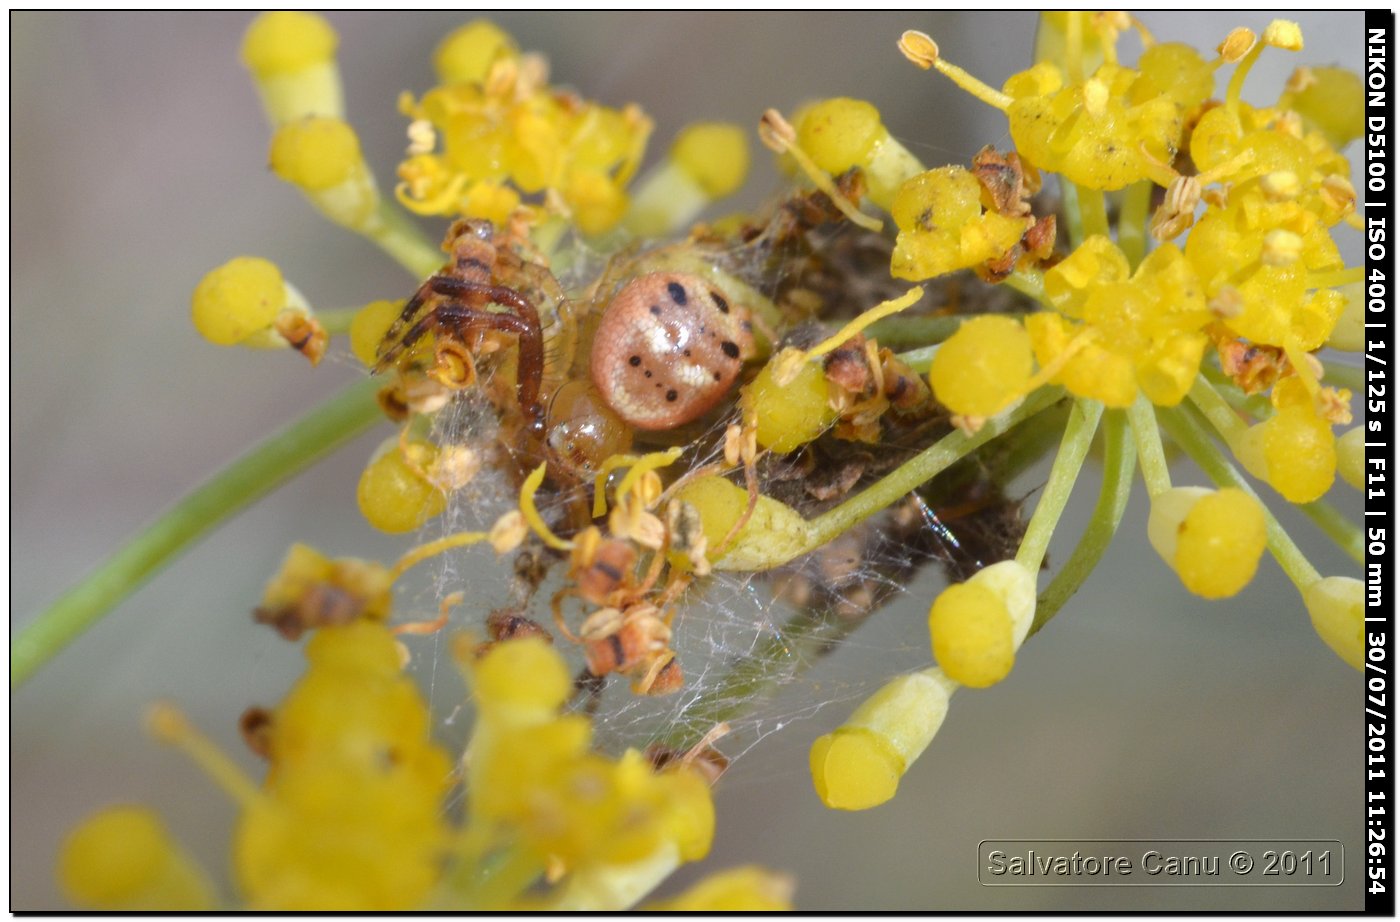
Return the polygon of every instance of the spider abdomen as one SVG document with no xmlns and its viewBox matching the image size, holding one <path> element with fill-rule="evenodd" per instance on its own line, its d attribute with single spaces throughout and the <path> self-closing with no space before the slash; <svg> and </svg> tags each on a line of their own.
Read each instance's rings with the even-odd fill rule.
<svg viewBox="0 0 1400 922">
<path fill-rule="evenodd" d="M 622 288 L 605 309 L 594 338 L 590 359 L 591 377 L 611 409 L 627 423 L 640 430 L 665 430 L 679 427 L 704 415 L 726 396 L 739 376 L 744 358 L 753 353 L 753 338 L 749 323 L 721 292 L 697 276 L 681 273 L 654 273 L 635 278 Z"/>
</svg>

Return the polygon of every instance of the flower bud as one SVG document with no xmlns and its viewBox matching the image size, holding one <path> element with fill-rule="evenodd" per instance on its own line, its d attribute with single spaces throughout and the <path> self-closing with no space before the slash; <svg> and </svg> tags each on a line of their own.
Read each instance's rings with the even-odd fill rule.
<svg viewBox="0 0 1400 922">
<path fill-rule="evenodd" d="M 934 738 L 946 714 L 949 698 L 959 685 L 935 668 L 895 678 L 863 703 L 842 726 L 815 741 L 809 758 L 814 787 L 825 805 L 834 809 L 859 810 L 876 806 L 893 798 L 902 775 Z"/>
<path fill-rule="evenodd" d="M 92 815 L 66 838 L 59 859 L 59 879 L 66 896 L 80 906 L 112 911 L 196 911 L 213 909 L 213 893 L 206 876 L 171 838 L 165 826 L 150 809 L 134 806 L 113 806 Z"/>
<path fill-rule="evenodd" d="M 1178 575 L 1188 590 L 1205 598 L 1224 598 L 1234 595 L 1252 580 L 1266 544 L 1264 512 L 1258 501 L 1234 487 L 1215 491 L 1199 487 L 1182 487 L 1168 490 L 1153 497 L 1148 529 L 1150 542 L 1161 557 Z"/>
<path fill-rule="evenodd" d="M 243 62 L 252 73 L 269 120 L 275 126 L 308 116 L 344 117 L 343 96 L 335 53 L 339 38 L 324 17 L 314 13 L 285 11 L 264 13 L 255 18 L 245 34 L 241 54 Z"/>
<path fill-rule="evenodd" d="M 1358 671 L 1363 670 L 1364 656 L 1364 598 L 1362 582 L 1357 578 L 1333 576 L 1320 579 L 1303 590 L 1303 598 L 1314 628 L 1322 639 L 1347 663 Z"/>
</svg>

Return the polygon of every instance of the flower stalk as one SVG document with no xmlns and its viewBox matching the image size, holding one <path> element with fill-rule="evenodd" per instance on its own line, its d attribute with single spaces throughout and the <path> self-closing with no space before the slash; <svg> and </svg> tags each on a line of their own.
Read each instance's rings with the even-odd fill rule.
<svg viewBox="0 0 1400 922">
<path fill-rule="evenodd" d="M 367 379 L 357 383 L 271 437 L 190 493 L 117 551 L 88 576 L 54 602 L 18 633 L 11 644 L 11 689 L 19 688 L 39 669 L 151 577 L 219 524 L 332 452 L 383 418 L 374 396 L 378 383 Z"/>
</svg>

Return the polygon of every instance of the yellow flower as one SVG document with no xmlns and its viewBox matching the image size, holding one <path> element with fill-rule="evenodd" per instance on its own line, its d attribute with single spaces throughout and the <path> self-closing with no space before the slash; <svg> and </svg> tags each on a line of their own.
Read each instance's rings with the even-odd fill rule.
<svg viewBox="0 0 1400 922">
<path fill-rule="evenodd" d="M 1150 176 L 1150 160 L 1170 164 L 1179 145 L 1182 126 L 1182 107 L 1169 95 L 1146 95 L 1140 86 L 1136 98 L 1132 94 L 1138 75 L 1130 69 L 1105 63 L 1087 80 L 1062 86 L 1044 80 L 1045 64 L 1034 79 L 1017 75 L 1006 83 L 1006 92 L 1013 97 L 1007 112 L 1011 133 L 1018 153 L 1041 170 L 1061 173 L 1073 182 L 1092 189 L 1115 190 Z"/>
<path fill-rule="evenodd" d="M 503 219 L 520 202 L 519 196 L 539 196 L 542 203 L 562 204 L 585 233 L 600 234 L 618 223 L 627 208 L 626 186 L 639 165 L 652 124 L 637 108 L 612 109 L 545 86 L 538 62 L 517 53 L 512 39 L 495 27 L 480 20 L 456 32 L 440 46 L 435 60 L 443 83 L 416 100 L 405 95 L 400 108 L 415 121 L 409 132 L 415 139 L 410 156 L 400 165 L 399 201 L 420 214 L 465 215 Z"/>
<path fill-rule="evenodd" d="M 1037 313 L 1025 320 L 1040 365 L 1062 365 L 1050 380 L 1063 384 L 1073 393 L 1117 408 L 1131 405 L 1140 389 L 1157 405 L 1170 406 L 1180 402 L 1196 377 L 1209 338 L 1201 331 L 1214 317 L 1207 309 L 1195 271 L 1173 244 L 1160 245 L 1129 278 L 1127 258 L 1105 237 L 1092 236 L 1060 264 L 1045 273 L 1046 295 L 1062 313 Z"/>
<path fill-rule="evenodd" d="M 974 175 L 962 167 L 950 166 L 921 173 L 903 184 L 894 198 L 890 211 L 900 230 L 890 268 L 894 277 L 914 281 L 931 278 L 1000 258 L 1014 247 L 1034 222 L 1031 217 L 1012 217 L 983 209 L 983 189 Z"/>
</svg>

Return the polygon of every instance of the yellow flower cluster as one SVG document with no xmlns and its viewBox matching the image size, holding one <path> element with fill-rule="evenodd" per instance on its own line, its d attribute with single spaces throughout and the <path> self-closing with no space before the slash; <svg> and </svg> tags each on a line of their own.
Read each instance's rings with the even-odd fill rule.
<svg viewBox="0 0 1400 922">
<path fill-rule="evenodd" d="M 519 53 L 510 37 L 489 23 L 477 21 L 446 37 L 434 58 L 441 84 L 416 100 L 405 95 L 400 109 L 412 119 L 410 156 L 400 165 L 399 201 L 416 213 L 484 218 L 502 224 L 521 203 L 523 196 L 543 195 L 544 210 L 564 214 L 584 233 L 599 234 L 616 225 L 628 208 L 627 186 L 641 160 L 653 124 L 637 107 L 611 108 L 547 86 L 543 60 Z"/>
<path fill-rule="evenodd" d="M 428 711 L 412 680 L 401 674 L 401 655 L 388 628 L 363 620 L 318 631 L 306 645 L 307 671 L 272 715 L 266 737 L 269 772 L 260 797 L 245 806 L 234 836 L 234 873 L 250 907 L 268 909 L 393 910 L 418 906 L 437 880 L 449 837 L 442 801 L 451 784 L 451 758 L 430 740 Z"/>
<path fill-rule="evenodd" d="M 1141 393 L 1156 406 L 1173 407 L 1191 390 L 1212 342 L 1235 355 L 1273 349 L 1280 357 L 1265 375 L 1247 364 L 1221 363 L 1247 392 L 1284 380 L 1272 399 L 1278 412 L 1233 446 L 1246 466 L 1296 503 L 1317 499 L 1330 485 L 1335 464 L 1331 424 L 1348 421 L 1344 394 L 1322 387 L 1310 353 L 1332 340 L 1348 302 L 1342 288 L 1354 275 L 1343 264 L 1330 229 L 1356 219 L 1347 161 L 1334 147 L 1359 133 L 1360 84 L 1331 68 L 1299 69 L 1274 108 L 1255 109 L 1238 98 L 1246 75 L 1265 47 L 1299 50 L 1303 40 L 1295 24 L 1275 20 L 1260 37 L 1246 29 L 1234 30 L 1211 62 L 1183 44 L 1150 44 L 1135 69 L 1117 65 L 1111 42 L 1098 50 L 1111 55 L 1091 76 L 1072 79 L 1065 64 L 1043 61 L 1009 79 L 999 93 L 942 60 L 928 37 L 908 32 L 900 47 L 920 66 L 938 68 L 970 92 L 1006 112 L 1019 157 L 1036 170 L 1061 174 L 1062 191 L 1075 198 L 1088 233 L 1069 256 L 1039 276 L 1024 273 L 1020 280 L 1051 309 L 1024 319 L 1040 374 L 1029 378 L 1021 335 L 991 335 L 969 322 L 942 347 L 957 356 L 934 362 L 933 386 L 940 399 L 957 414 L 976 418 L 1006 407 L 1028 387 L 1049 381 L 1110 407 L 1130 407 Z M 1028 223 L 986 206 L 990 192 L 956 167 L 922 173 L 904 184 L 891 209 L 901 231 L 891 270 L 899 277 L 919 279 L 973 265 L 1011 250 Z M 1108 237 L 1102 191 L 1123 189 L 1124 201 L 1145 200 L 1153 184 L 1167 188 L 1166 200 L 1151 224 L 1162 244 L 1142 259 L 1139 245 Z M 1224 64 L 1236 65 L 1223 103 L 1209 101 L 1215 70 Z M 1182 174 L 1171 165 L 1188 152 L 1196 172 Z M 1287 389 L 1289 375 L 1301 382 L 1307 401 Z M 1015 375 L 978 373 L 980 368 L 1014 368 Z M 1190 230 L 1181 248 L 1166 241 Z M 1280 463 L 1272 466 L 1263 459 L 1265 445 Z M 1324 80 L 1337 108 L 1316 88 Z"/>
<path fill-rule="evenodd" d="M 1140 390 L 1156 405 L 1173 406 L 1181 400 L 1195 379 L 1208 340 L 1202 330 L 1213 318 L 1206 308 L 1196 277 L 1177 248 L 1169 244 L 1158 247 L 1131 273 L 1126 255 L 1106 237 L 1092 236 L 1062 262 L 1044 274 L 1046 295 L 1057 311 L 1033 314 L 1025 320 L 1041 367 L 1057 363 L 1063 367 L 1051 380 L 1065 385 L 1071 393 L 1097 400 L 1111 407 L 1130 407 Z M 1077 352 L 1063 360 L 1073 342 Z"/>
<path fill-rule="evenodd" d="M 331 598 L 366 615 L 341 623 L 320 622 L 306 647 L 307 671 L 276 709 L 245 714 L 244 735 L 269 764 L 265 782 L 257 788 L 167 705 L 153 711 L 153 732 L 190 753 L 242 806 L 233 841 L 233 870 L 238 890 L 251 909 L 383 911 L 421 907 L 434 898 L 492 908 L 630 906 L 681 863 L 704 858 L 712 842 L 715 818 L 708 779 L 683 758 L 659 768 L 634 749 L 613 760 L 592 750 L 589 719 L 559 713 L 574 687 L 563 658 L 541 639 L 528 636 L 480 647 L 463 637 L 456 649 L 474 694 L 478 714 L 464 766 L 469 816 L 460 830 L 449 824 L 442 802 L 456 780 L 450 755 L 431 740 L 429 712 L 411 679 L 402 673 L 403 651 L 382 619 L 387 585 L 381 569 L 355 561 L 330 561 L 310 548 L 296 547 L 268 591 L 267 604 L 306 609 Z M 150 811 L 137 807 L 115 807 L 100 812 L 72 833 L 61 860 L 61 878 L 75 903 L 106 909 L 194 909 L 214 904 L 213 887 Z M 729 872 L 680 899 L 679 905 L 779 908 L 787 905 L 791 888 L 780 878 L 753 868 Z M 527 871 L 511 890 L 473 889 L 479 863 L 488 860 L 512 861 Z M 520 893 L 541 872 L 554 887 L 546 904 Z"/>
<path fill-rule="evenodd" d="M 573 686 L 564 659 L 543 640 L 531 637 L 499 644 L 466 667 L 479 711 L 466 762 L 469 812 L 473 823 L 513 836 L 515 847 L 526 850 L 547 868 L 551 880 L 571 875 L 569 886 L 586 886 L 614 870 L 665 854 L 674 863 L 697 860 L 709 852 L 715 820 L 708 782 L 697 771 L 681 764 L 657 772 L 641 753 L 631 749 L 615 760 L 590 751 L 592 725 L 583 715 L 559 713 Z"/>
</svg>

